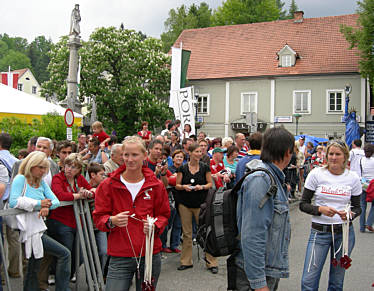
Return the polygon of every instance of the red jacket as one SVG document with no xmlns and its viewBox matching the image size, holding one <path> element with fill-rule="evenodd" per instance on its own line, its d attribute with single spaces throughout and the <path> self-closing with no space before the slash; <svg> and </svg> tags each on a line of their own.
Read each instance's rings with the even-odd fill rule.
<svg viewBox="0 0 374 291">
<path fill-rule="evenodd" d="M 52 181 L 52 191 L 57 197 L 60 201 L 74 201 L 73 193 L 77 193 L 79 191 L 76 189 L 72 190 L 65 176 L 64 172 L 61 172 L 53 176 Z M 74 214 L 73 205 L 68 206 L 60 207 L 52 211 L 49 217 L 50 219 L 54 219 L 72 228 L 76 228 L 76 222 Z M 83 187 L 88 190 L 92 188 L 90 185 L 82 175 L 77 176 L 77 183 L 79 188 Z M 75 185 L 72 186 L 75 187 Z"/>
<path fill-rule="evenodd" d="M 170 216 L 170 211 L 168 195 L 164 186 L 156 177 L 152 171 L 148 167 L 143 166 L 142 171 L 145 178 L 145 182 L 133 202 L 132 196 L 124 184 L 120 181 L 120 175 L 126 170 L 126 164 L 119 168 L 108 178 L 103 181 L 96 190 L 95 207 L 93 214 L 93 219 L 96 226 L 100 231 L 110 232 L 108 238 L 108 255 L 120 257 L 130 257 L 139 256 L 143 245 L 141 257 L 145 255 L 145 236 L 143 230 L 143 223 L 130 217 L 127 228 L 135 251 L 135 256 L 125 227 L 116 227 L 112 229 L 108 229 L 107 222 L 109 217 L 128 210 L 130 215 L 135 214 L 136 219 L 146 219 L 148 215 L 158 219 L 155 223 L 156 228 L 154 240 L 154 246 L 153 253 L 156 254 L 160 252 L 162 247 L 161 241 L 159 237 L 168 223 L 168 219 Z"/>
</svg>

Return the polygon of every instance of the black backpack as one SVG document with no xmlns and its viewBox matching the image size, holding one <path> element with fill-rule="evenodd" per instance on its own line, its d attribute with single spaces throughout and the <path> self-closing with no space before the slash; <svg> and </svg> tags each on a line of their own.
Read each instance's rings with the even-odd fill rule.
<svg viewBox="0 0 374 291">
<path fill-rule="evenodd" d="M 276 195 L 278 187 L 277 187 L 275 179 L 269 170 L 264 168 L 255 168 L 257 169 L 252 169 L 242 177 L 234 187 L 235 188 L 226 190 L 223 186 L 217 190 L 209 190 L 205 202 L 200 206 L 199 223 L 196 239 L 200 247 L 206 252 L 215 257 L 226 256 L 238 251 L 238 232 L 236 215 L 236 211 L 238 195 L 237 193 L 240 189 L 244 180 L 248 175 L 258 171 L 263 171 L 271 178 L 271 185 L 261 201 L 259 207 L 262 208 L 268 199 Z"/>
</svg>

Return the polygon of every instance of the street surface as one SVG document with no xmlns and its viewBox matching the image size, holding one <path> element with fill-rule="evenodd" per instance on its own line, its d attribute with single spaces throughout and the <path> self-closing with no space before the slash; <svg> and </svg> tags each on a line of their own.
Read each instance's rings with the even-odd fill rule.
<svg viewBox="0 0 374 291">
<path fill-rule="evenodd" d="M 205 267 L 205 263 L 202 259 L 198 260 L 198 252 L 196 247 L 194 247 L 194 268 L 183 271 L 176 271 L 179 264 L 179 254 L 163 254 L 162 267 L 162 271 L 160 276 L 157 290 L 164 291 L 222 291 L 226 290 L 226 262 L 225 258 L 219 258 L 219 273 L 215 275 L 211 274 Z M 356 244 L 352 254 L 352 266 L 347 270 L 345 279 L 344 290 L 349 291 L 365 291 L 374 290 L 371 285 L 374 281 L 374 262 L 371 248 L 374 244 L 374 233 L 359 233 L 358 218 L 354 222 L 356 238 Z M 305 253 L 306 245 L 310 230 L 310 221 L 311 217 L 299 211 L 297 205 L 292 205 L 291 215 L 292 233 L 290 249 L 290 278 L 286 279 L 281 279 L 279 289 L 281 291 L 299 291 Z M 327 278 L 328 264 L 326 264 L 320 282 L 320 290 L 327 290 Z M 11 279 L 13 290 L 17 291 L 22 290 L 21 280 Z M 85 285 L 85 279 L 80 278 L 79 283 L 79 290 L 84 291 L 89 290 Z M 50 286 L 50 291 L 55 291 L 54 286 Z M 200 249 L 200 258 L 202 257 L 202 253 Z"/>
</svg>

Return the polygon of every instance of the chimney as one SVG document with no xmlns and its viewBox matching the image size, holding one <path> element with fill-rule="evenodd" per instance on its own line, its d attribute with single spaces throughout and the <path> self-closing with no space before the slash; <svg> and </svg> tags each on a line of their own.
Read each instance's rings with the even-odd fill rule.
<svg viewBox="0 0 374 291">
<path fill-rule="evenodd" d="M 304 12 L 302 11 L 295 11 L 294 14 L 294 23 L 301 23 L 303 22 L 303 18 Z"/>
</svg>

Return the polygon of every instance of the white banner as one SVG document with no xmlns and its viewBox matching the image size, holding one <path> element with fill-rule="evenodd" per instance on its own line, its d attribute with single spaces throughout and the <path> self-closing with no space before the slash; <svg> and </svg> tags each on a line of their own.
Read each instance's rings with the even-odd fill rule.
<svg viewBox="0 0 374 291">
<path fill-rule="evenodd" d="M 176 118 L 177 119 L 181 120 L 181 126 L 183 130 L 185 124 L 189 124 L 191 126 L 191 130 L 192 134 L 195 134 L 195 108 L 193 98 L 193 87 L 186 87 L 188 88 L 183 88 L 177 91 L 172 91 L 171 94 L 177 101 L 176 107 L 174 107 L 174 110 Z"/>
</svg>

